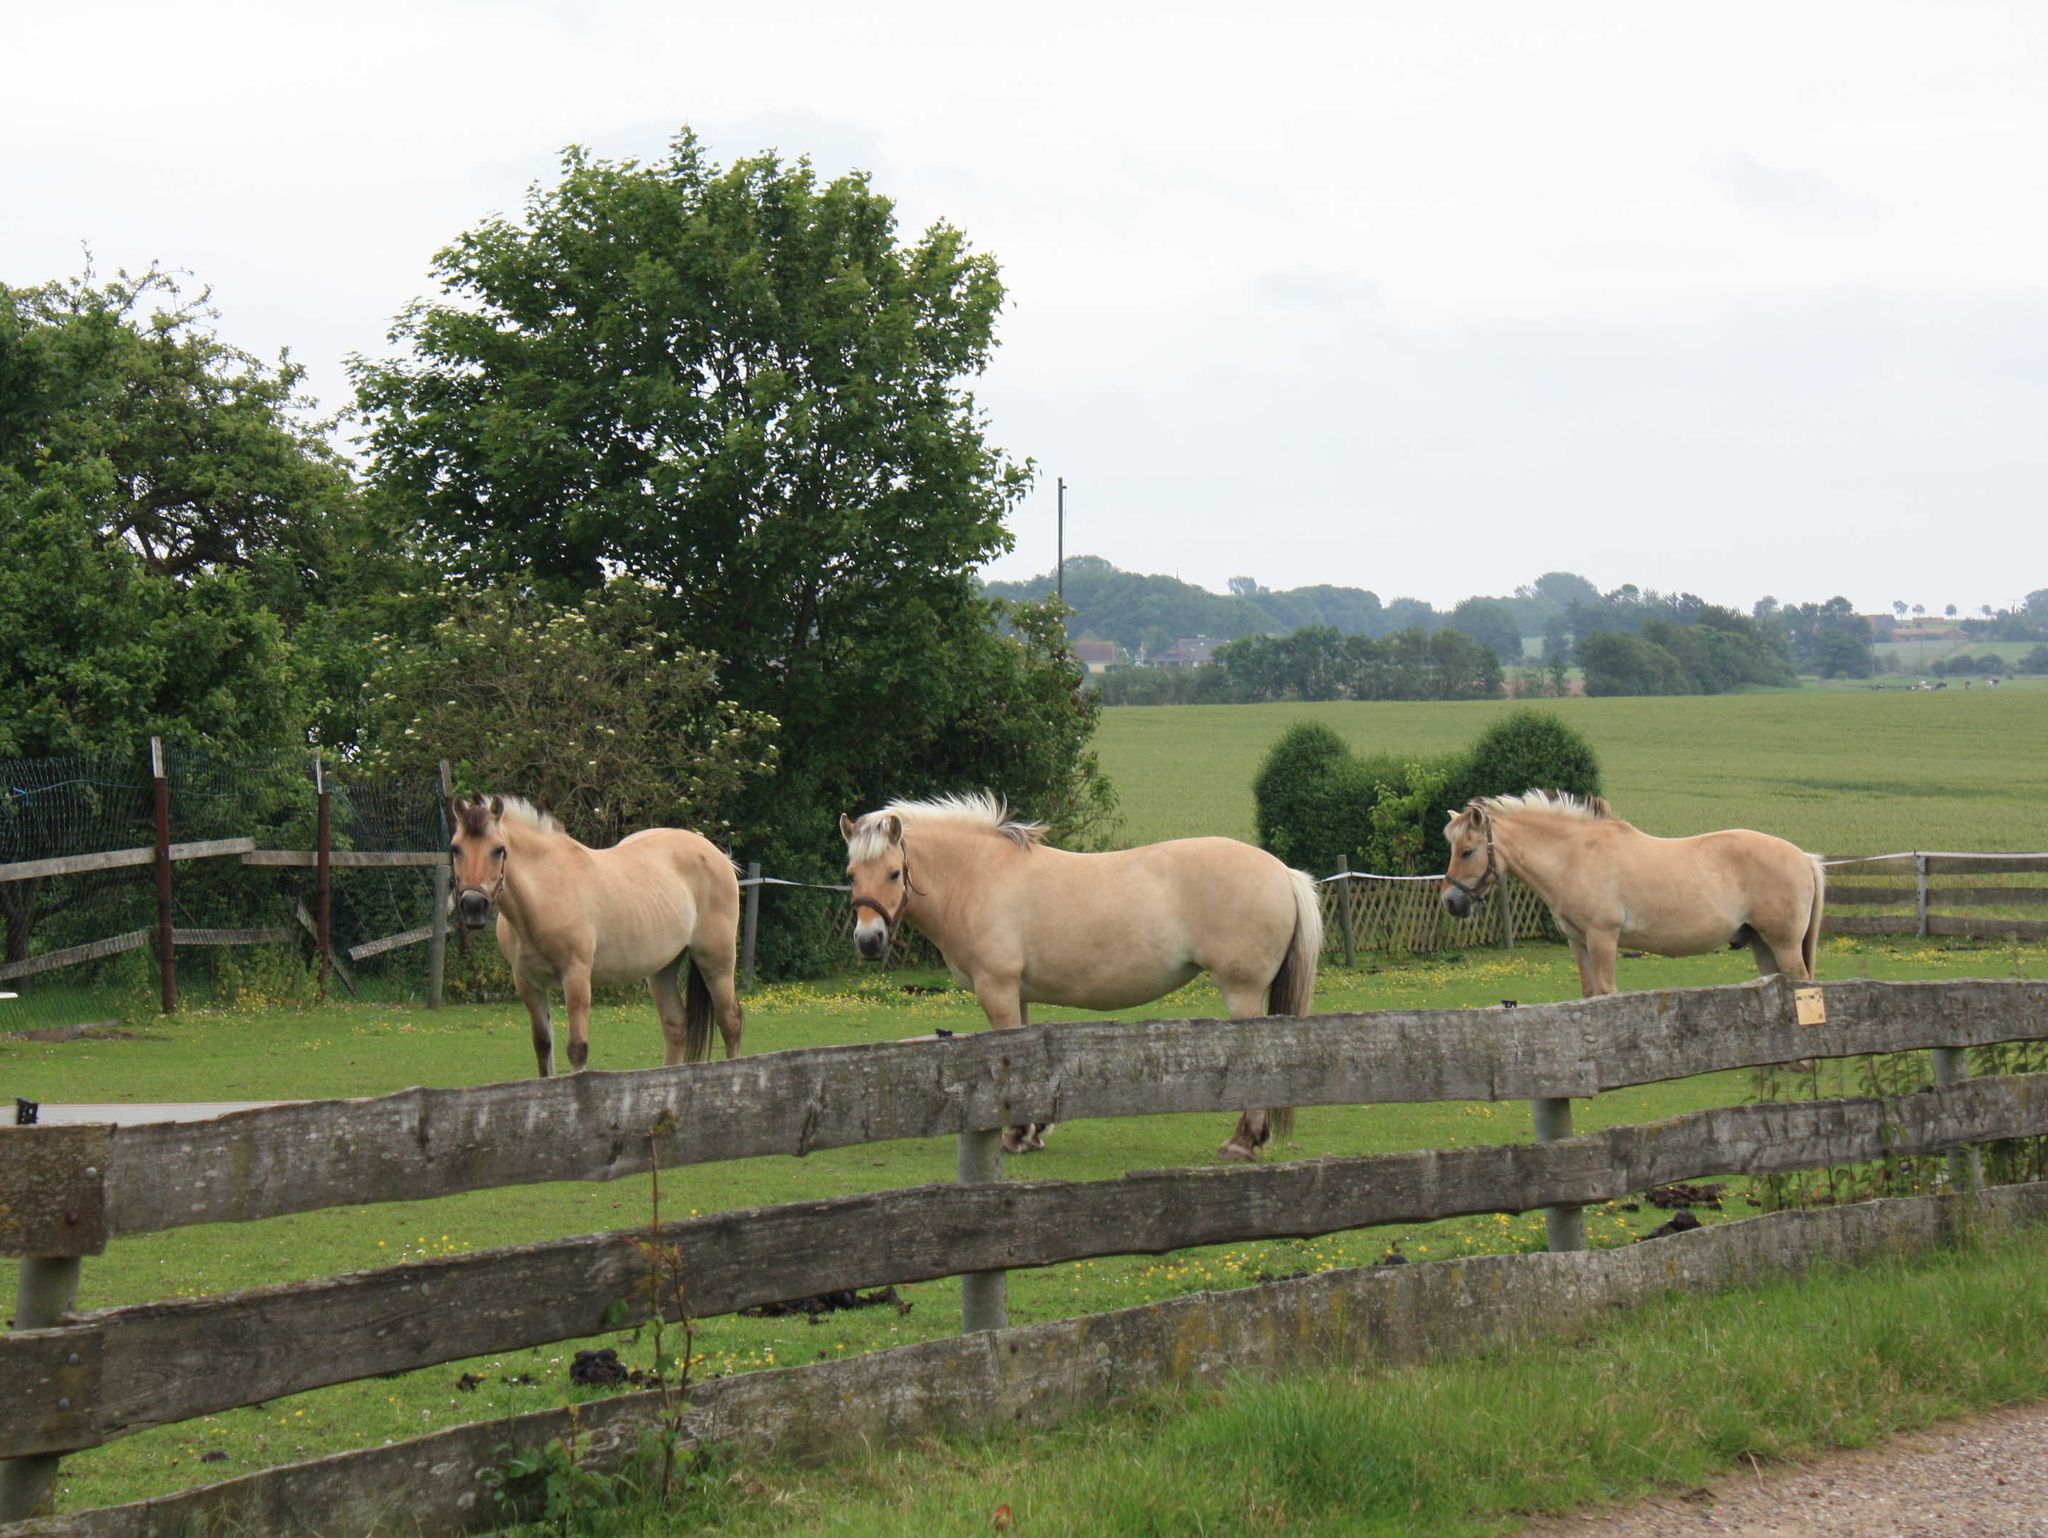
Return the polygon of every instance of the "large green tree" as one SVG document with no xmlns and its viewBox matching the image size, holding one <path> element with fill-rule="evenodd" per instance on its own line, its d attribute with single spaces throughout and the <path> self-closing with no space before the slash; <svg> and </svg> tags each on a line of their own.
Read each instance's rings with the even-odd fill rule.
<svg viewBox="0 0 2048 1538">
<path fill-rule="evenodd" d="M 952 790 L 985 783 L 1031 806 L 1087 803 L 1070 782 L 1089 768 L 1072 757 L 1056 771 L 1005 751 L 1020 730 L 1068 738 L 1089 709 L 1063 650 L 995 652 L 1001 616 L 973 581 L 974 568 L 1011 544 L 1003 521 L 1029 474 L 991 443 L 967 383 L 987 365 L 1004 292 L 994 260 L 945 224 L 901 240 L 892 205 L 860 174 L 822 182 L 807 163 L 762 156 L 716 167 L 687 131 L 650 164 L 567 152 L 559 181 L 532 189 L 521 216 L 493 218 L 457 238 L 434 262 L 443 295 L 404 311 L 393 334 L 404 355 L 355 365 L 375 496 L 414 525 L 457 579 L 521 582 L 560 602 L 623 572 L 651 588 L 678 642 L 720 658 L 720 680 L 734 701 L 781 723 L 778 783 L 739 831 L 761 858 L 818 870 L 837 859 L 831 813 L 892 794 L 935 789 L 933 766 L 944 766 Z M 989 672 L 992 654 L 1021 667 Z"/>
<path fill-rule="evenodd" d="M 174 274 L 155 268 L 0 291 L 0 461 L 31 482 L 52 467 L 90 468 L 90 480 L 74 482 L 99 543 L 125 545 L 146 572 L 185 584 L 225 572 L 243 572 L 260 602 L 289 619 L 336 596 L 358 563 L 383 553 L 361 528 L 362 513 L 349 472 L 300 390 L 302 370 L 286 355 L 271 365 L 219 337 L 208 291 L 188 293 Z"/>
<path fill-rule="evenodd" d="M 368 548 L 350 475 L 300 408 L 297 369 L 286 359 L 271 367 L 217 337 L 204 293 L 188 297 L 169 274 L 156 270 L 0 290 L 0 755 L 35 757 L 118 746 L 130 750 L 148 733 L 246 751 L 305 741 L 309 687 L 286 642 L 292 619 L 339 593 Z"/>
</svg>

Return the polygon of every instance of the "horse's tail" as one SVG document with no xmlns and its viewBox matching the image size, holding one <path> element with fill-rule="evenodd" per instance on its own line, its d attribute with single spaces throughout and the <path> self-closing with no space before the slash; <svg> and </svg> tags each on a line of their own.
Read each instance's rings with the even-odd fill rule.
<svg viewBox="0 0 2048 1538">
<path fill-rule="evenodd" d="M 707 1061 L 711 1053 L 711 1033 L 714 1017 L 712 997 L 693 954 L 687 956 L 682 964 L 685 975 L 685 1062 Z"/>
<path fill-rule="evenodd" d="M 1303 1016 L 1310 1014 L 1323 939 L 1323 924 L 1318 887 L 1313 877 L 1299 870 L 1287 871 L 1294 895 L 1295 923 L 1290 942 L 1268 989 L 1268 1015 Z M 1294 1107 L 1270 1108 L 1270 1126 L 1273 1137 L 1292 1137 L 1294 1126 Z"/>
<path fill-rule="evenodd" d="M 1816 977 L 1816 958 L 1822 923 L 1826 884 L 1825 866 L 1820 856 L 1808 854 L 1813 876 L 1813 886 L 1808 923 L 1802 939 L 1802 957 L 1808 978 Z"/>
</svg>

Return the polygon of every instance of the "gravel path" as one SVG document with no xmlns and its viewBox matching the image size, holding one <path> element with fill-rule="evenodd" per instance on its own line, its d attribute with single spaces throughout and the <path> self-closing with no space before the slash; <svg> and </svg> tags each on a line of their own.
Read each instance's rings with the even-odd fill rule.
<svg viewBox="0 0 2048 1538">
<path fill-rule="evenodd" d="M 1694 1535 L 1741 1538 L 2048 1538 L 2048 1403 L 2036 1403 L 1903 1435 L 1866 1449 L 1825 1455 L 1813 1462 L 1724 1479 L 1705 1489 L 1646 1500 L 1636 1506 L 1538 1522 L 1523 1530 L 1527 1538 L 1689 1538 Z"/>
</svg>

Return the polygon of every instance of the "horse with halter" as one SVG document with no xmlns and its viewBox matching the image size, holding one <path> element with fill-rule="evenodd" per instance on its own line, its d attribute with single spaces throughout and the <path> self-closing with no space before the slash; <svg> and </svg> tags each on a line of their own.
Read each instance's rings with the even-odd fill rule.
<svg viewBox="0 0 2048 1538">
<path fill-rule="evenodd" d="M 569 1015 L 568 1056 L 572 1072 L 586 1066 L 592 985 L 646 979 L 666 1038 L 663 1062 L 670 1065 L 709 1058 L 711 1025 L 717 1023 L 728 1059 L 739 1054 L 743 1020 L 735 983 L 740 897 L 732 860 L 692 831 L 656 827 L 634 833 L 607 850 L 590 849 L 566 834 L 552 818 L 515 796 L 476 797 L 449 801 L 455 914 L 467 929 L 481 928 L 495 910 L 497 938 L 530 1016 L 539 1074 L 548 1077 L 554 1070 L 551 991 L 561 988 Z"/>
<path fill-rule="evenodd" d="M 906 922 L 934 941 L 956 981 L 972 988 L 993 1029 L 1026 1025 L 1032 1002 L 1108 1011 L 1145 1004 L 1209 971 L 1232 1018 L 1309 1014 L 1321 946 L 1322 920 L 1314 881 L 1265 852 L 1226 837 L 1182 839 L 1107 853 L 1069 853 L 1043 844 L 1043 826 L 1015 819 L 995 796 L 979 795 L 896 802 L 858 818 L 841 816 L 856 915 L 853 940 L 863 957 L 879 959 L 897 926 Z M 1247 1109 L 1220 1154 L 1250 1160 L 1273 1136 L 1291 1133 L 1291 1108 Z M 1040 1148 L 1042 1128 L 1011 1128 L 1003 1138 L 1010 1153 Z"/>
<path fill-rule="evenodd" d="M 1461 919 L 1509 873 L 1530 886 L 1549 907 L 1577 962 L 1584 997 L 1615 992 L 1616 951 L 1622 946 L 1676 957 L 1749 945 L 1761 974 L 1785 973 L 1802 982 L 1812 980 L 1825 893 L 1825 875 L 1820 859 L 1775 836 L 1740 828 L 1675 839 L 1648 835 L 1615 816 L 1603 799 L 1537 789 L 1521 795 L 1476 798 L 1450 816 L 1444 833 L 1451 855 L 1439 892 L 1444 908 Z"/>
</svg>

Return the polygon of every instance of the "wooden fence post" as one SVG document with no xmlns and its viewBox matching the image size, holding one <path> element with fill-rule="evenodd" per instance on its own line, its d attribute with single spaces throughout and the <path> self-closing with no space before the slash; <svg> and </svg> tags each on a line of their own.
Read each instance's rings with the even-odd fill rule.
<svg viewBox="0 0 2048 1538">
<path fill-rule="evenodd" d="M 1919 938 L 1926 938 L 1928 934 L 1928 878 L 1927 857 L 1926 853 L 1916 852 L 1914 856 L 1916 896 L 1916 933 Z"/>
<path fill-rule="evenodd" d="M 1512 904 L 1512 895 L 1507 878 L 1504 874 L 1496 883 L 1495 891 L 1501 914 L 1504 948 L 1513 949 L 1516 942 Z"/>
<path fill-rule="evenodd" d="M 1974 1194 L 1982 1191 L 1984 1184 L 1980 1150 L 1971 1144 L 1951 1148 L 1946 1155 L 1949 1189 Z M 1933 1048 L 1934 1079 L 1937 1086 L 1951 1085 L 1969 1076 L 1966 1047 Z"/>
<path fill-rule="evenodd" d="M 1004 1270 L 964 1274 L 961 1278 L 961 1306 L 963 1334 L 1007 1327 L 1007 1274 Z M 1003 1168 L 1002 1135 L 1001 1131 L 969 1132 L 958 1135 L 957 1178 L 960 1185 L 1000 1181 Z"/>
<path fill-rule="evenodd" d="M 1586 1246 L 1583 1210 L 1576 1205 L 1545 1207 L 1547 1247 L 1552 1252 L 1584 1250 Z M 1541 1144 L 1558 1141 L 1572 1136 L 1572 1107 L 1569 1098 L 1538 1098 L 1531 1101 L 1536 1140 Z"/>
<path fill-rule="evenodd" d="M 1347 969 L 1356 966 L 1356 945 L 1354 919 L 1349 899 L 1350 887 L 1350 876 L 1343 868 L 1332 875 L 1337 908 L 1344 949 L 1344 959 Z"/>
<path fill-rule="evenodd" d="M 52 1325 L 74 1305 L 82 1261 L 77 1257 L 28 1257 L 21 1260 L 14 1318 L 14 1330 L 32 1330 Z M 61 1455 L 45 1454 L 0 1461 L 0 1526 L 43 1513 L 50 1500 Z M 63 1412 L 71 1407 L 61 1398 L 55 1408 Z"/>
<path fill-rule="evenodd" d="M 742 966 L 745 986 L 751 989 L 755 983 L 761 867 L 758 861 L 750 861 L 746 868 L 747 885 L 744 896 L 744 914 Z"/>
<path fill-rule="evenodd" d="M 316 843 L 316 902 L 315 909 L 316 939 L 320 958 L 319 997 L 325 1000 L 332 961 L 330 914 L 331 884 L 331 816 L 330 795 L 324 783 L 324 770 L 320 753 L 316 751 L 313 757 L 313 773 L 317 802 Z"/>
<path fill-rule="evenodd" d="M 168 789 L 161 738 L 152 736 L 150 742 L 153 785 L 157 906 L 157 946 L 159 961 L 161 1009 L 167 1015 L 176 1013 L 177 1001 L 169 828 Z"/>
</svg>

